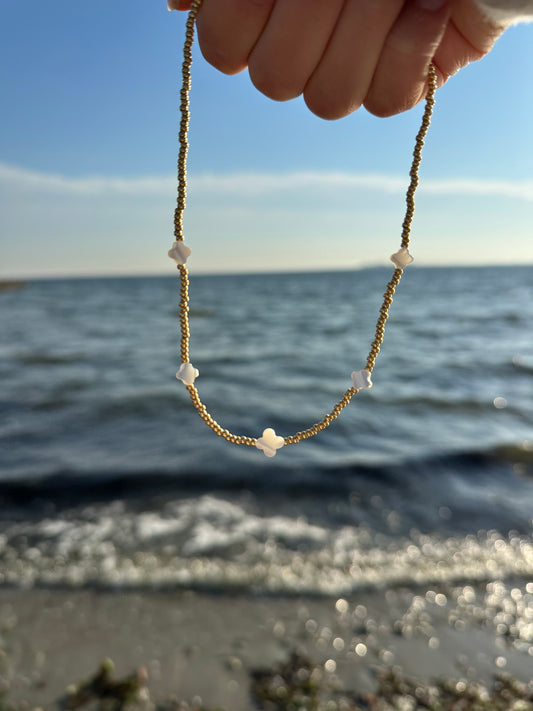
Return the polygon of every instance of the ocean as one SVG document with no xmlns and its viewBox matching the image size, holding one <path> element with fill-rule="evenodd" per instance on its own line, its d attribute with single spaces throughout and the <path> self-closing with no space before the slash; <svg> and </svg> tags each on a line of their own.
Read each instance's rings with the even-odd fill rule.
<svg viewBox="0 0 533 711">
<path fill-rule="evenodd" d="M 330 428 L 311 440 L 282 448 L 272 460 L 255 448 L 233 446 L 214 435 L 199 418 L 175 373 L 179 365 L 178 276 L 35 281 L 0 294 L 0 582 L 1 586 L 119 590 L 190 590 L 254 594 L 336 596 L 380 588 L 533 577 L 533 267 L 525 267 L 408 268 L 395 296 L 371 390 L 361 391 Z M 349 272 L 191 277 L 191 360 L 201 373 L 196 386 L 214 418 L 235 433 L 258 437 L 267 426 L 285 436 L 310 426 L 330 410 L 350 385 L 350 372 L 364 367 L 389 269 L 377 268 Z"/>
</svg>

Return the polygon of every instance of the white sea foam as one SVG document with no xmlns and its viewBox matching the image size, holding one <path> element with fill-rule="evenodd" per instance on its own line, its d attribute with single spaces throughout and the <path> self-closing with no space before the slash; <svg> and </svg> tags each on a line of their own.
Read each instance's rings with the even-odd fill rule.
<svg viewBox="0 0 533 711">
<path fill-rule="evenodd" d="M 377 533 L 366 526 L 344 526 L 333 528 L 282 515 L 248 512 L 244 506 L 211 495 L 172 504 L 163 515 L 154 512 L 137 514 L 123 510 L 119 517 L 104 509 L 95 520 L 48 521 L 20 524 L 6 537 L 1 556 L 2 582 L 26 586 L 38 584 L 78 586 L 93 585 L 108 587 L 193 587 L 230 590 L 237 589 L 283 594 L 308 593 L 340 596 L 364 588 L 406 586 L 502 579 L 511 576 L 527 577 L 533 575 L 533 543 L 530 536 L 492 531 L 460 536 L 416 533 L 399 537 Z"/>
</svg>

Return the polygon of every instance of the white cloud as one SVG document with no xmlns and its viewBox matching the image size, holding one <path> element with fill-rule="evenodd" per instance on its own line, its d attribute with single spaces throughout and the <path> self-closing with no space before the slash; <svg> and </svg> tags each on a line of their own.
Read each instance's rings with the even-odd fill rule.
<svg viewBox="0 0 533 711">
<path fill-rule="evenodd" d="M 403 193 L 407 186 L 407 176 L 395 176 L 338 172 L 314 172 L 310 171 L 281 174 L 243 173 L 190 175 L 189 180 L 190 188 L 198 194 L 205 194 L 225 196 L 254 196 L 334 190 L 338 193 L 344 190 L 360 189 L 391 193 Z M 167 196 L 176 191 L 176 178 L 172 176 L 125 177 L 121 178 L 96 176 L 80 177 L 71 177 L 58 174 L 40 172 L 0 163 L 0 182 L 6 190 L 19 192 L 24 191 L 79 196 Z M 489 180 L 474 178 L 453 178 L 438 180 L 425 178 L 421 183 L 420 190 L 429 194 L 510 198 L 520 200 L 533 201 L 533 180 Z"/>
<path fill-rule="evenodd" d="M 154 195 L 167 194 L 176 188 L 176 179 L 171 177 L 151 177 L 129 178 L 97 177 L 71 177 L 58 174 L 33 171 L 18 167 L 0 163 L 0 184 L 11 190 L 70 195 L 89 196 L 114 194 L 115 195 Z"/>
<path fill-rule="evenodd" d="M 428 193 L 437 194 L 445 194 L 479 196 L 510 198 L 529 201 L 533 201 L 533 181 L 529 180 L 505 181 L 487 180 L 475 179 L 456 178 L 445 180 L 427 180 L 422 182 L 420 190 Z"/>
<path fill-rule="evenodd" d="M 374 190 L 382 192 L 400 192 L 406 189 L 406 178 L 382 175 L 321 172 L 294 172 L 285 174 L 242 173 L 222 175 L 212 175 L 208 174 L 192 176 L 190 180 L 191 185 L 195 190 L 203 192 L 248 195 L 256 195 L 305 191 L 334 189 L 338 191 L 356 188 Z"/>
</svg>

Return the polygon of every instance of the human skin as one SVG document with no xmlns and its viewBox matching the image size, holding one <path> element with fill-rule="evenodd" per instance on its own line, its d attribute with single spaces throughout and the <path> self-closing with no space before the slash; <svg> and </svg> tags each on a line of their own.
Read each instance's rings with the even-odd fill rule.
<svg viewBox="0 0 533 711">
<path fill-rule="evenodd" d="M 505 23 L 490 19 L 473 0 L 204 0 L 197 19 L 199 45 L 206 60 L 225 74 L 235 74 L 247 68 L 253 83 L 263 94 L 275 100 L 284 101 L 302 95 L 309 109 L 321 118 L 338 120 L 363 106 L 374 115 L 385 117 L 410 109 L 425 97 L 430 62 L 435 65 L 439 87 L 463 67 L 487 54 L 506 27 Z M 168 0 L 169 9 L 189 10 L 191 0 Z"/>
</svg>

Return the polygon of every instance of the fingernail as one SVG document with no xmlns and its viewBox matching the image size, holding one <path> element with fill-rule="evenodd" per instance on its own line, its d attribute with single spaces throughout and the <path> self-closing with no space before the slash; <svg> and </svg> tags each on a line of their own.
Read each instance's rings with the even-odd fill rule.
<svg viewBox="0 0 533 711">
<path fill-rule="evenodd" d="M 418 3 L 421 8 L 425 10 L 434 12 L 442 9 L 450 0 L 418 0 Z"/>
<path fill-rule="evenodd" d="M 175 9 L 170 5 L 170 0 L 167 0 L 167 7 L 168 11 L 171 11 Z"/>
</svg>

